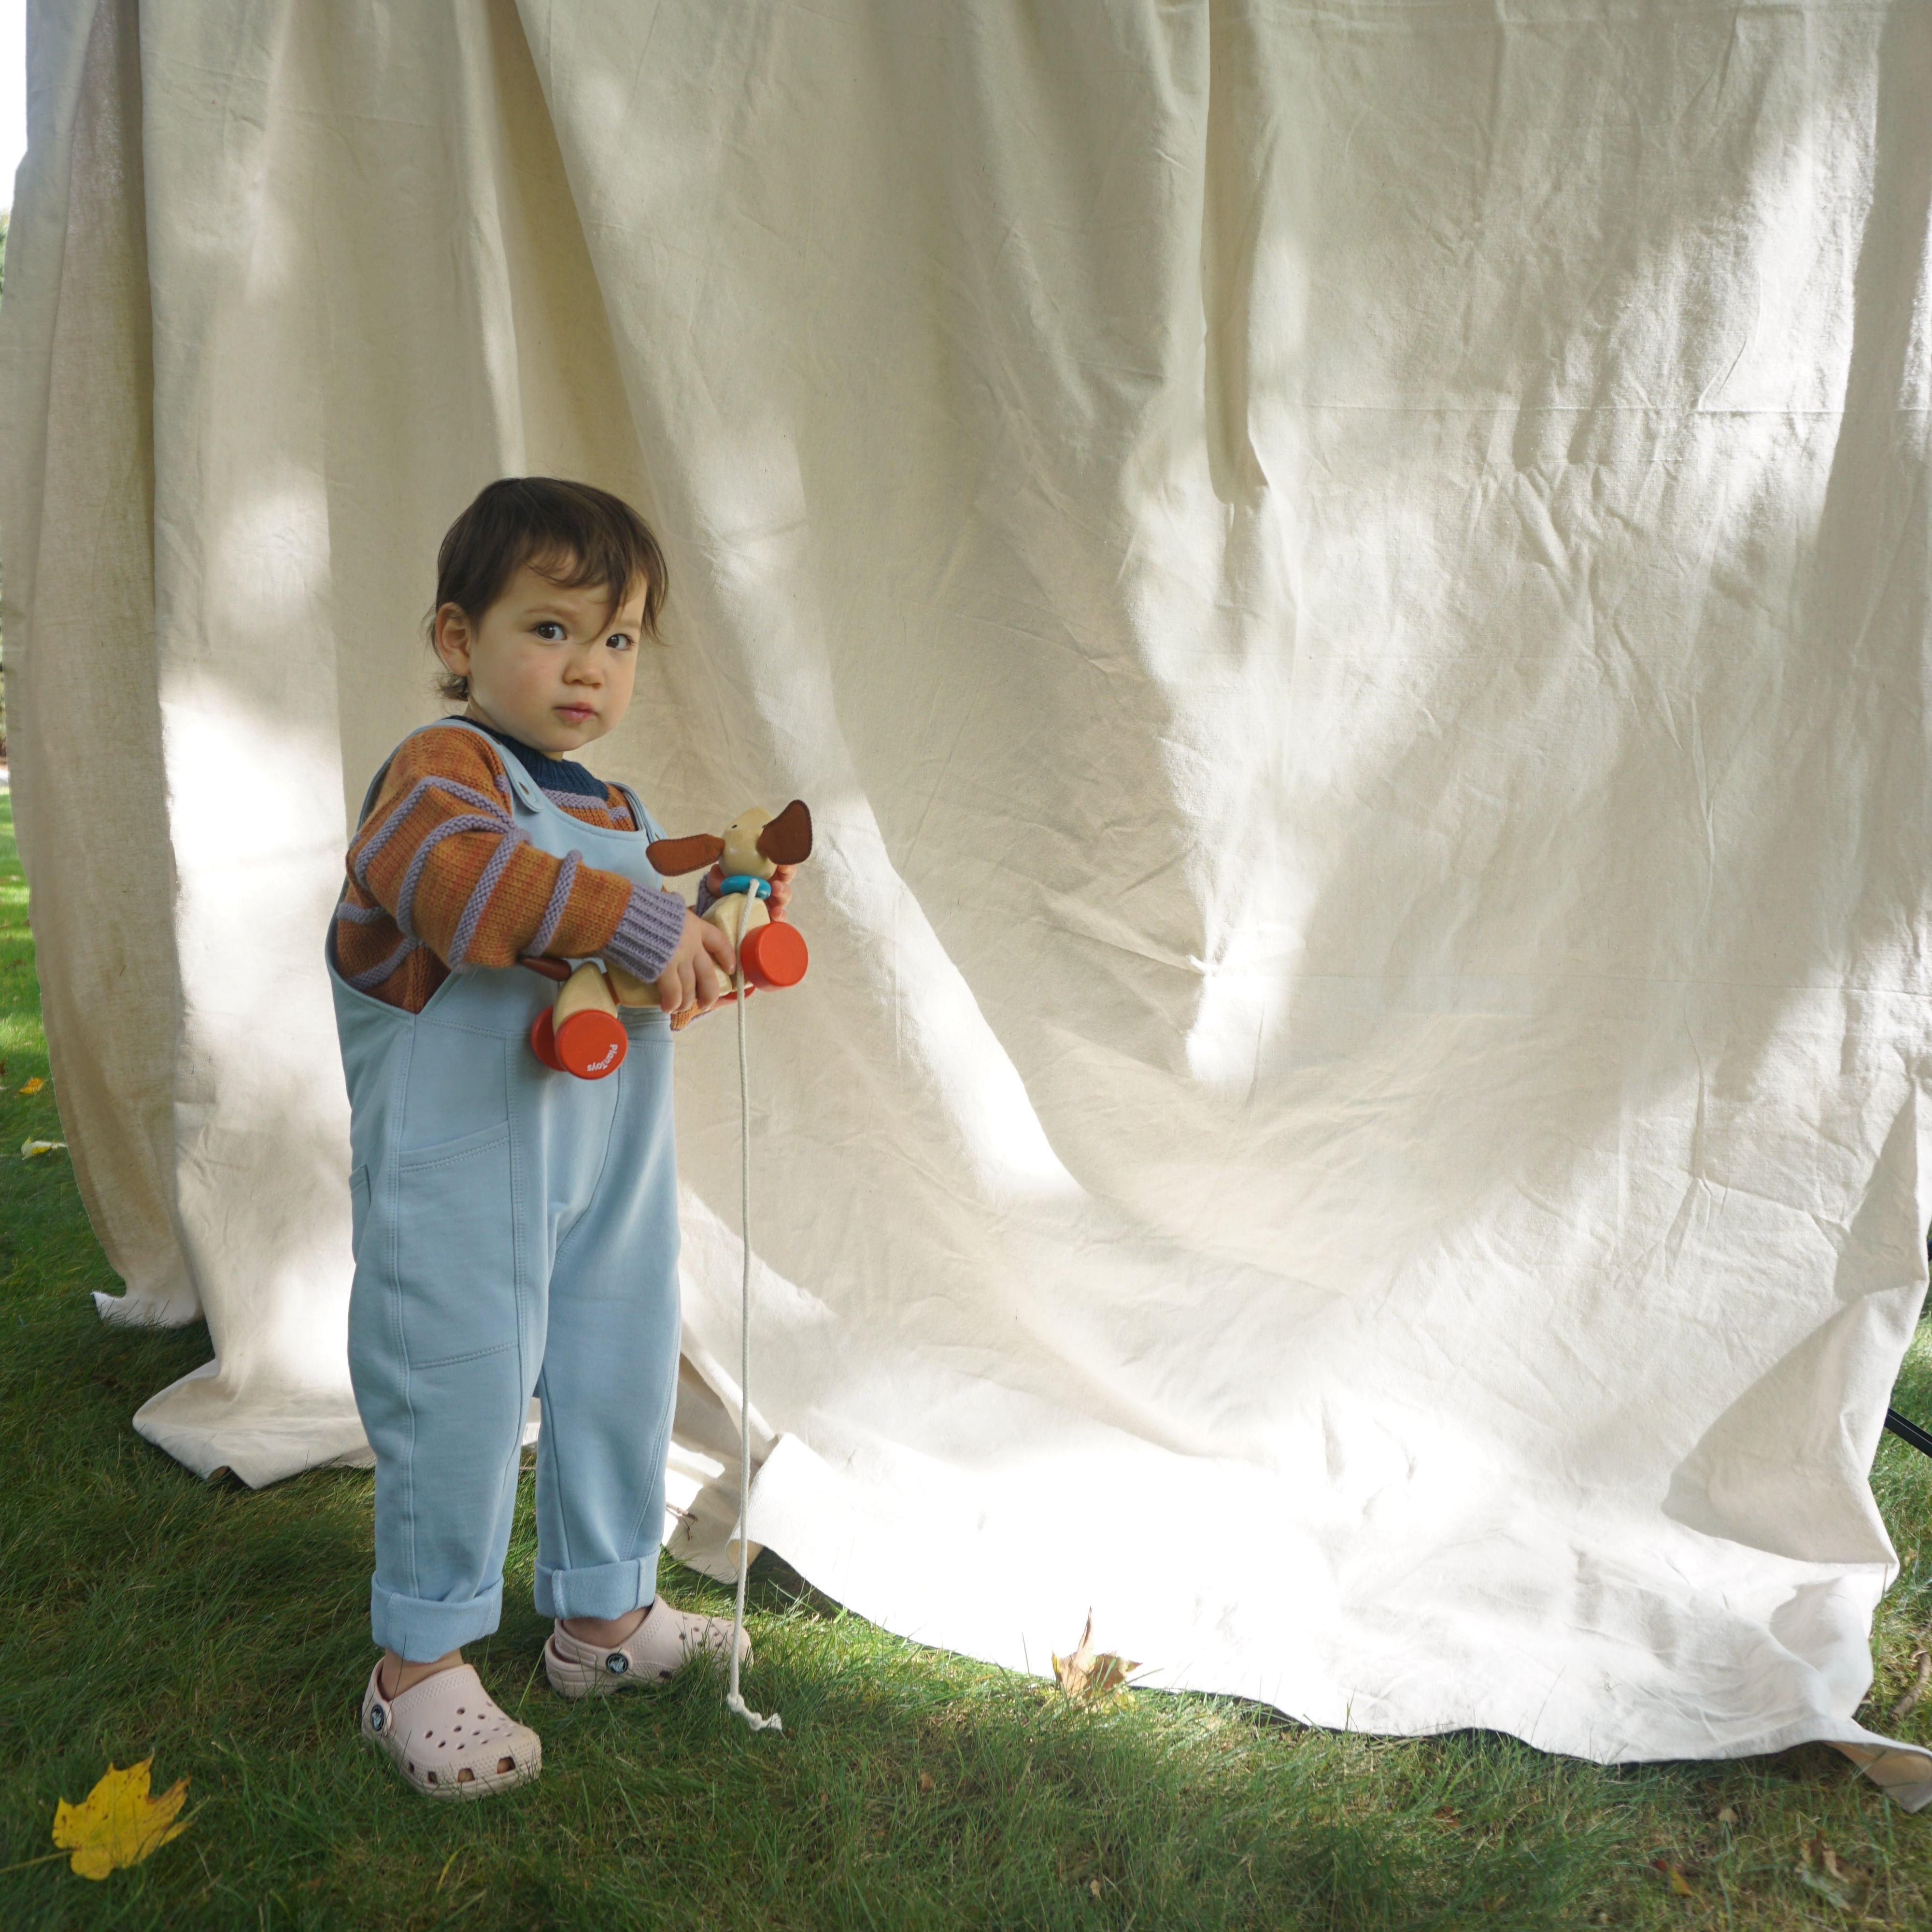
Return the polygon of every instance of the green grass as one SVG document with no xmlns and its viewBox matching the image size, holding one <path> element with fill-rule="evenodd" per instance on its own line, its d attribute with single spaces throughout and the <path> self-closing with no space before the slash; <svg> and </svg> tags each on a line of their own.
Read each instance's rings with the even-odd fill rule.
<svg viewBox="0 0 1932 1932">
<path fill-rule="evenodd" d="M 199 1480 L 134 1436 L 128 1418 L 145 1396 L 208 1356 L 205 1331 L 134 1333 L 101 1326 L 85 1291 L 114 1281 L 88 1227 L 64 1155 L 22 1162 L 24 1137 L 60 1138 L 52 1093 L 17 1094 L 46 1065 L 10 816 L 0 800 L 0 1465 L 8 1483 L 0 1512 L 0 1867 L 44 1855 L 57 1798 L 80 1799 L 107 1766 L 154 1755 L 157 1786 L 189 1777 L 191 1827 L 143 1865 L 90 1883 L 56 1858 L 0 1873 L 0 1927 L 1291 1927 L 1924 1926 L 1932 1921 L 1932 1821 L 1910 1819 L 1822 1747 L 1738 1764 L 1603 1768 L 1545 1756 L 1494 1735 L 1392 1741 L 1303 1729 L 1228 1700 L 1140 1693 L 1114 1709 L 1074 1710 L 1027 1679 L 910 1645 L 845 1614 L 767 1563 L 754 1585 L 754 1701 L 783 1711 L 783 1738 L 752 1738 L 722 1711 L 716 1679 L 698 1670 L 665 1688 L 570 1708 L 550 1695 L 535 1665 L 544 1628 L 526 1606 L 534 1551 L 526 1478 L 503 1630 L 472 1653 L 497 1696 L 543 1734 L 546 1768 L 530 1790 L 471 1806 L 416 1801 L 356 1736 L 356 1708 L 371 1657 L 365 1622 L 371 1486 L 363 1472 L 320 1471 L 260 1493 Z M 1887 1438 L 1875 1480 L 1908 1566 L 1879 1621 L 1880 1682 L 1866 1717 L 1882 1723 L 1932 1622 L 1932 1465 Z M 1906 1367 L 1901 1405 L 1932 1416 L 1932 1359 L 1922 1342 Z M 726 1593 L 667 1564 L 673 1597 L 728 1609 Z M 1932 1699 L 1901 1727 L 1932 1738 Z"/>
</svg>

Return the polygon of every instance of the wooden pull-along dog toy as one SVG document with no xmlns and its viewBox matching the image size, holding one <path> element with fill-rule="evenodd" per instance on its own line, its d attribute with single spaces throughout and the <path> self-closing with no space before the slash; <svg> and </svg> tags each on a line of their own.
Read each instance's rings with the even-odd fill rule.
<svg viewBox="0 0 1932 1932">
<path fill-rule="evenodd" d="M 766 904 L 775 870 L 802 863 L 812 851 L 812 827 L 808 809 L 796 799 L 775 817 L 755 808 L 734 819 L 722 839 L 710 834 L 654 842 L 646 849 L 652 865 L 662 876 L 674 877 L 718 865 L 723 878 L 719 896 L 704 916 L 731 941 L 734 989 L 724 999 L 736 1002 L 741 1119 L 741 1237 L 740 1489 L 734 1617 L 730 1644 L 727 1707 L 754 1731 L 783 1729 L 778 1714 L 761 1714 L 750 1708 L 740 1694 L 740 1657 L 748 1566 L 750 1205 L 750 1116 L 745 1014 L 750 990 L 795 986 L 804 976 L 809 957 L 804 939 L 789 922 L 772 921 Z M 623 1062 L 628 1039 L 617 1008 L 657 1003 L 652 988 L 620 968 L 586 961 L 572 970 L 558 963 L 526 959 L 533 969 L 564 981 L 552 1007 L 539 1015 L 530 1032 L 532 1048 L 548 1067 L 588 1080 L 605 1077 Z M 688 1013 L 672 1017 L 674 1029 L 695 1015 Z"/>
<path fill-rule="evenodd" d="M 776 867 L 801 864 L 811 854 L 812 832 L 809 810 L 796 799 L 776 816 L 754 808 L 734 819 L 722 837 L 708 834 L 653 841 L 646 854 L 660 875 L 671 878 L 719 864 L 724 877 L 720 895 L 704 916 L 730 940 L 744 982 L 767 990 L 796 984 L 806 975 L 809 955 L 802 936 L 789 923 L 772 921 L 764 905 Z M 622 1064 L 628 1043 L 619 1008 L 657 1005 L 654 990 L 620 967 L 587 960 L 573 970 L 556 962 L 526 959 L 532 969 L 563 982 L 552 1006 L 537 1017 L 530 1035 L 532 1050 L 547 1067 L 584 1079 L 603 1079 Z M 680 1030 L 694 1014 L 674 1017 L 673 1028 Z M 725 999 L 739 999 L 736 989 Z"/>
</svg>

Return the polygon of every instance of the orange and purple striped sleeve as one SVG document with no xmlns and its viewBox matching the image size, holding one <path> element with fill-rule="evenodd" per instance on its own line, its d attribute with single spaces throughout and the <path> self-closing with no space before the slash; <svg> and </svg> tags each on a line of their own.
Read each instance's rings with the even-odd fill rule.
<svg viewBox="0 0 1932 1932">
<path fill-rule="evenodd" d="M 336 963 L 350 986 L 410 1011 L 419 1011 L 452 968 L 509 966 L 528 954 L 560 959 L 606 957 L 649 982 L 660 975 L 682 934 L 683 900 L 590 865 L 574 851 L 560 858 L 536 848 L 514 822 L 502 752 L 474 732 L 451 730 L 417 733 L 399 748 L 374 803 L 349 848 L 346 883 L 336 917 Z M 615 793 L 604 805 L 583 800 L 584 816 L 603 823 L 626 809 Z"/>
</svg>

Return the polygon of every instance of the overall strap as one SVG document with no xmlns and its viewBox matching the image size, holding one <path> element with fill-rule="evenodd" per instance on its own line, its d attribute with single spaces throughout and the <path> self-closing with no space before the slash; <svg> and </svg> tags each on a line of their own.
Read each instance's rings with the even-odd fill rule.
<svg viewBox="0 0 1932 1932">
<path fill-rule="evenodd" d="M 662 839 L 666 836 L 662 829 L 646 810 L 638 795 L 631 787 L 620 781 L 613 781 L 627 802 L 632 815 L 634 825 L 653 842 Z"/>
<path fill-rule="evenodd" d="M 464 718 L 449 716 L 424 729 L 428 730 L 454 728 L 466 732 L 482 739 L 500 762 L 512 789 L 524 806 L 532 810 L 541 810 L 545 801 L 541 791 L 519 759 L 488 732 Z"/>
<path fill-rule="evenodd" d="M 513 786 L 523 778 L 521 789 L 526 792 L 534 791 L 516 761 L 506 753 L 490 735 L 464 719 L 451 717 L 435 721 L 409 734 L 389 754 L 374 775 L 366 790 L 357 818 L 357 831 L 365 823 L 401 746 L 422 732 L 453 726 L 461 728 L 483 739 L 499 756 L 509 773 Z M 536 798 L 526 795 L 525 803 L 535 804 Z"/>
<path fill-rule="evenodd" d="M 519 759 L 490 734 L 467 720 L 450 716 L 419 729 L 422 732 L 458 728 L 481 738 L 501 763 L 512 790 L 527 810 L 540 810 L 548 802 Z M 630 806 L 634 825 L 652 840 L 664 836 L 631 788 L 620 783 L 618 786 Z M 371 810 L 396 754 L 393 750 L 370 781 L 358 818 L 358 830 Z"/>
</svg>

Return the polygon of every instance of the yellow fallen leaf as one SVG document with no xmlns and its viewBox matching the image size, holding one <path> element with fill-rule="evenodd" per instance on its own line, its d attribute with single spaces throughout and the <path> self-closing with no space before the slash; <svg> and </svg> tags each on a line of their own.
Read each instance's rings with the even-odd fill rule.
<svg viewBox="0 0 1932 1932">
<path fill-rule="evenodd" d="M 1669 1888 L 1675 1894 L 1688 1897 L 1694 1896 L 1694 1889 L 1681 1870 L 1673 1864 L 1667 1867 Z"/>
<path fill-rule="evenodd" d="M 1095 1653 L 1090 1643 L 1093 1620 L 1090 1609 L 1080 1639 L 1073 1652 L 1066 1658 L 1054 1654 L 1051 1658 L 1055 1678 L 1064 1693 L 1079 1701 L 1094 1701 L 1102 1696 L 1125 1695 L 1128 1678 L 1138 1664 L 1111 1653 Z"/>
<path fill-rule="evenodd" d="M 40 1077 L 30 1077 L 18 1091 L 19 1095 L 24 1096 L 31 1095 L 40 1091 L 46 1084 L 44 1079 Z"/>
<path fill-rule="evenodd" d="M 65 1149 L 66 1143 L 30 1138 L 22 1143 L 21 1158 L 24 1160 L 32 1160 L 54 1151 Z"/>
<path fill-rule="evenodd" d="M 174 1822 L 185 1798 L 188 1780 L 184 1777 L 158 1799 L 149 1796 L 151 1757 L 123 1771 L 110 1767 L 80 1806 L 58 1801 L 52 1829 L 52 1841 L 58 1847 L 72 1849 L 71 1870 L 82 1876 L 99 1881 L 116 1870 L 142 1861 L 161 1845 L 187 1829 L 187 1823 Z"/>
</svg>

